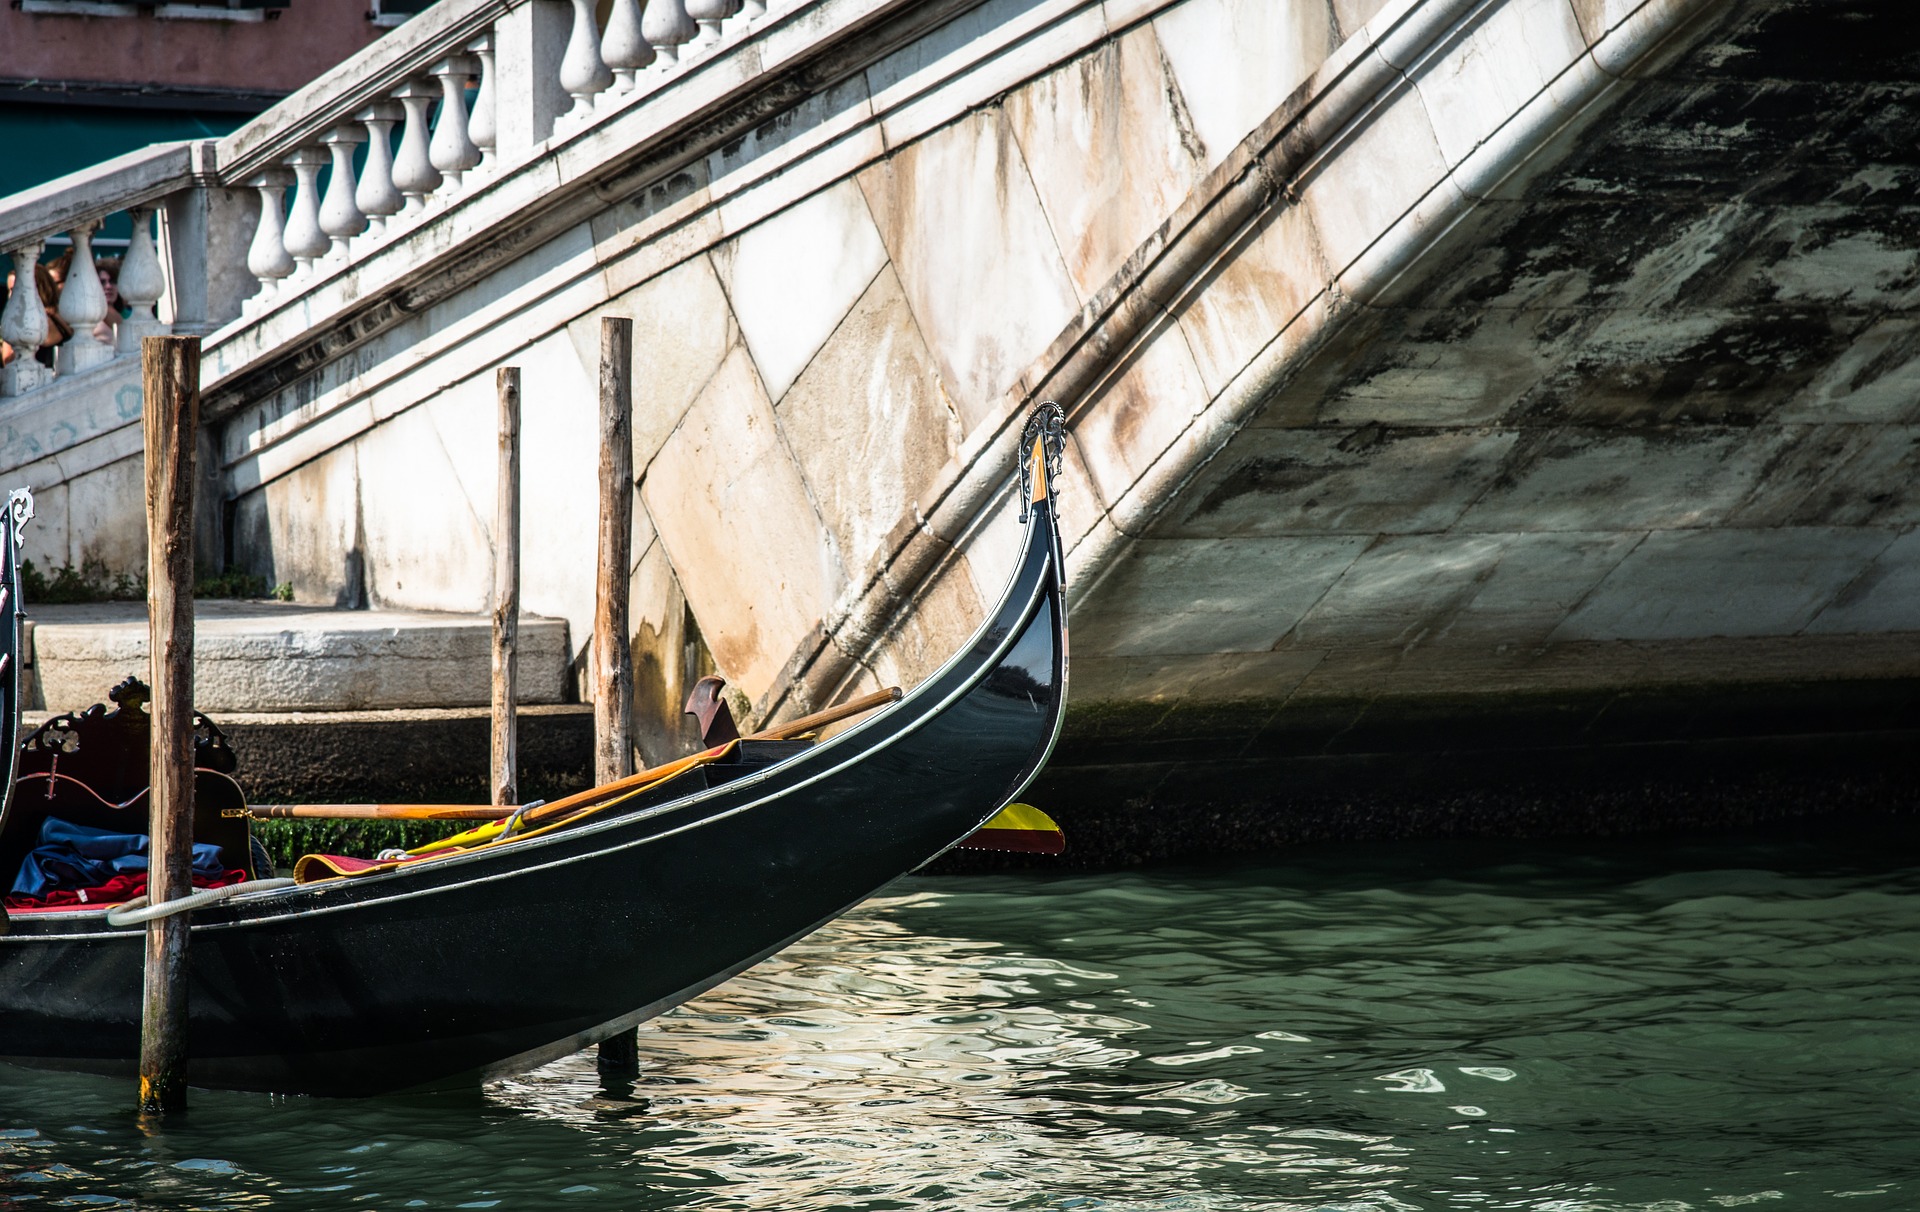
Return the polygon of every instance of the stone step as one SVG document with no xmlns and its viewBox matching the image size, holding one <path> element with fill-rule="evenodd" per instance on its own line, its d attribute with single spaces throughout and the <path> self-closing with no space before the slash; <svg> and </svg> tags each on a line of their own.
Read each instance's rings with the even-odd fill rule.
<svg viewBox="0 0 1920 1212">
<path fill-rule="evenodd" d="M 315 711 L 311 712 L 210 712 L 208 717 L 227 736 L 239 765 L 234 774 L 251 803 L 324 803 L 393 802 L 484 803 L 489 801 L 490 717 L 487 708 Z M 590 787 L 593 773 L 593 720 L 591 704 L 526 705 L 518 711 L 516 728 L 520 799 L 555 798 Z M 23 735 L 44 723 L 53 712 L 23 711 Z M 680 756 L 662 753 L 656 760 Z"/>
<path fill-rule="evenodd" d="M 200 711 L 268 713 L 485 707 L 491 700 L 491 621 L 483 616 L 419 611 L 331 609 L 277 602 L 212 600 L 196 603 L 194 698 Z M 30 607 L 26 628 L 23 697 L 27 708 L 76 711 L 106 699 L 108 690 L 130 674 L 148 679 L 148 625 L 143 601 Z M 518 632 L 517 698 L 523 704 L 560 704 L 567 696 L 571 653 L 565 620 L 522 615 Z"/>
</svg>

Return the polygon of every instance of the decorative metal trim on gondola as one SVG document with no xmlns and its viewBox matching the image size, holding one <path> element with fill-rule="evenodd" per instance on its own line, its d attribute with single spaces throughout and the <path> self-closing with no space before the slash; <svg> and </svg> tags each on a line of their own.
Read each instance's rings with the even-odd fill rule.
<svg viewBox="0 0 1920 1212">
<path fill-rule="evenodd" d="M 25 525 L 35 516 L 34 499 L 31 488 L 13 489 L 7 497 L 5 521 L 0 524 L 0 827 L 5 823 L 13 796 L 19 756 L 17 747 L 22 684 L 23 644 L 21 573 L 21 554 Z"/>
<path fill-rule="evenodd" d="M 1041 439 L 1046 460 L 1047 489 L 1049 507 L 1057 514 L 1055 485 L 1060 471 L 1064 447 L 1064 410 L 1057 402 L 1045 401 L 1036 406 L 1024 425 L 1019 442 L 1020 496 L 1021 506 L 1020 523 L 1027 523 L 1030 514 L 1029 503 L 1032 499 L 1032 470 L 1028 456 L 1036 439 Z"/>
<path fill-rule="evenodd" d="M 13 536 L 16 549 L 23 542 L 25 524 L 34 518 L 35 513 L 33 493 L 30 487 L 12 490 L 7 505 L 7 513 L 13 529 Z"/>
</svg>

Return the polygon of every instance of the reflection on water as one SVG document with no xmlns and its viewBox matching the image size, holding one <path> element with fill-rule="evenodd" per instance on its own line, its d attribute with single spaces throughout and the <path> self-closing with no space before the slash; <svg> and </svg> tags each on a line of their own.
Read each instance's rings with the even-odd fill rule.
<svg viewBox="0 0 1920 1212">
<path fill-rule="evenodd" d="M 1809 843 L 1766 837 L 1555 849 L 1423 844 L 1314 851 L 1293 863 L 1111 875 L 918 879 L 641 1032 L 643 1075 L 629 1090 L 603 1090 L 588 1056 L 467 1096 L 347 1102 L 199 1093 L 188 1124 L 148 1139 L 133 1129 L 126 1083 L 0 1070 L 0 1207 L 305 1207 L 937 1209 L 1013 1208 L 1363 1210 L 1524 1208 L 1544 1212 L 1661 1212 L 1728 1207 L 1913 1208 L 1920 1122 L 1920 875 L 1907 832 Z"/>
</svg>

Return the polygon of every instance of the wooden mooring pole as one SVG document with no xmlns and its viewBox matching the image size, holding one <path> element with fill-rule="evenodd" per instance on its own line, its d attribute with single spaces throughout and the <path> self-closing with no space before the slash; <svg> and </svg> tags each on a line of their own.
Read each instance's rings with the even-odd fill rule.
<svg viewBox="0 0 1920 1212">
<path fill-rule="evenodd" d="M 602 321 L 602 354 L 600 366 L 599 483 L 600 494 L 597 589 L 593 647 L 596 785 L 607 784 L 634 774 L 633 721 L 633 671 L 629 622 L 629 583 L 632 559 L 632 319 L 606 316 Z M 597 1061 L 599 1071 L 610 1076 L 632 1075 L 638 1068 L 636 1031 L 630 1029 L 600 1043 Z"/>
<path fill-rule="evenodd" d="M 600 419 L 598 575 L 593 650 L 595 697 L 595 783 L 606 784 L 634 773 L 633 732 L 633 667 L 629 636 L 629 583 L 632 559 L 632 319 L 608 316 L 602 320 L 602 356 L 600 370 Z"/>
<path fill-rule="evenodd" d="M 190 895 L 193 806 L 193 497 L 201 349 L 199 337 L 153 336 L 142 340 L 151 689 L 149 900 L 154 905 Z M 147 924 L 140 1068 L 140 1112 L 147 1117 L 185 1110 L 188 1017 L 187 962 L 190 917 L 182 912 L 154 920 Z"/>
<path fill-rule="evenodd" d="M 520 434 L 520 368 L 503 366 L 497 373 L 499 432 L 497 508 L 496 512 L 492 636 L 491 755 L 490 776 L 493 804 L 518 804 L 516 722 L 516 652 L 520 578 L 519 438 Z"/>
</svg>

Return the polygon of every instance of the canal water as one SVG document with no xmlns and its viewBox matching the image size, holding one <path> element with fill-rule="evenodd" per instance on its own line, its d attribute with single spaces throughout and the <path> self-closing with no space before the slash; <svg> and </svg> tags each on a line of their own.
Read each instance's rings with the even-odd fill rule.
<svg viewBox="0 0 1920 1212">
<path fill-rule="evenodd" d="M 186 1123 L 145 1137 L 129 1115 L 130 1083 L 0 1069 L 0 1208 L 993 1209 L 1665 1212 L 1743 1207 L 1851 1211 L 1920 1208 L 1920 831 L 1884 820 L 1733 835 L 1542 844 L 1439 842 L 1305 849 L 1255 862 L 1108 873 L 910 878 L 829 929 L 642 1031 L 643 1078 L 628 1091 L 602 1089 L 589 1058 L 575 1058 L 473 1095 L 350 1102 L 197 1092 Z"/>
</svg>

